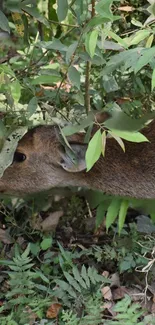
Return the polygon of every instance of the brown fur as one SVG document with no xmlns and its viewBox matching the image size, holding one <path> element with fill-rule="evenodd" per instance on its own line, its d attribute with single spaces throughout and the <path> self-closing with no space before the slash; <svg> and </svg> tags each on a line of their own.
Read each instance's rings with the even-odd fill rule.
<svg viewBox="0 0 155 325">
<path fill-rule="evenodd" d="M 62 156 L 63 148 L 57 135 L 58 132 L 56 126 L 40 126 L 29 131 L 20 141 L 17 148 L 17 151 L 24 153 L 28 159 L 22 162 L 14 162 L 11 166 L 6 169 L 3 176 L 0 180 L 0 192 L 15 195 L 21 195 L 34 193 L 49 190 L 54 187 L 75 186 L 81 186 L 102 191 L 107 194 L 137 198 L 144 198 L 155 199 L 155 120 L 148 127 L 143 128 L 143 133 L 151 142 L 135 143 L 125 141 L 126 152 L 124 153 L 116 141 L 113 139 L 107 139 L 105 158 L 101 157 L 99 160 L 89 172 L 84 171 L 76 173 L 70 173 L 63 169 L 60 163 Z M 83 143 L 83 135 L 79 134 L 68 137 L 69 142 Z"/>
</svg>

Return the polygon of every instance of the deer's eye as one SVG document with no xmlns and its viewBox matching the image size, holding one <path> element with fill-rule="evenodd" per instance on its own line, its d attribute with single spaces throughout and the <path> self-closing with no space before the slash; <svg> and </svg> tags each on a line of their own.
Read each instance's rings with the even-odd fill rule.
<svg viewBox="0 0 155 325">
<path fill-rule="evenodd" d="M 23 162 L 26 158 L 26 155 L 20 152 L 15 152 L 14 155 L 13 162 L 18 162 L 19 163 Z"/>
</svg>

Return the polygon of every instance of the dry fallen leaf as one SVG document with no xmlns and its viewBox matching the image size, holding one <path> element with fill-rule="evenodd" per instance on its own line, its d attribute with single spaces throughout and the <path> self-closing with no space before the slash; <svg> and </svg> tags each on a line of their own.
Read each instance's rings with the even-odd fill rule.
<svg viewBox="0 0 155 325">
<path fill-rule="evenodd" d="M 112 291 L 113 295 L 113 300 L 118 300 L 124 298 L 125 294 L 127 293 L 126 288 L 122 286 L 123 287 L 119 287 L 115 289 Z"/>
<path fill-rule="evenodd" d="M 120 281 L 119 274 L 117 273 L 113 273 L 110 278 L 111 282 L 111 285 L 109 286 L 114 287 L 120 287 Z"/>
<path fill-rule="evenodd" d="M 106 271 L 103 271 L 102 275 L 107 278 L 109 277 L 109 272 L 105 270 Z"/>
<path fill-rule="evenodd" d="M 47 318 L 51 318 L 49 319 L 56 318 L 58 315 L 59 311 L 62 306 L 61 304 L 57 303 L 53 303 L 48 309 L 46 313 Z"/>
<path fill-rule="evenodd" d="M 110 301 L 111 299 L 112 301 L 112 294 L 111 290 L 109 286 L 106 286 L 102 288 L 101 291 L 104 298 L 105 299 Z"/>
<path fill-rule="evenodd" d="M 9 244 L 13 243 L 13 240 L 9 234 L 7 230 L 1 229 L 0 230 L 0 241 L 1 241 L 5 244 Z"/>
<path fill-rule="evenodd" d="M 135 8 L 131 6 L 120 6 L 122 7 L 118 7 L 118 10 L 127 12 L 131 12 L 135 10 Z"/>
<path fill-rule="evenodd" d="M 47 231 L 55 230 L 58 224 L 60 217 L 63 216 L 63 211 L 59 210 L 61 211 L 57 211 L 53 213 L 50 213 L 48 217 L 43 221 L 42 220 L 41 226 L 42 230 L 46 232 Z"/>
</svg>

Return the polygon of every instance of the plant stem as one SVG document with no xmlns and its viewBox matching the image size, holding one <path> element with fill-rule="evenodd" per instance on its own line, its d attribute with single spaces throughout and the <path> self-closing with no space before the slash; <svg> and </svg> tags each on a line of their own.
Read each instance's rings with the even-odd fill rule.
<svg viewBox="0 0 155 325">
<path fill-rule="evenodd" d="M 87 116 L 91 108 L 90 103 L 90 78 L 91 66 L 91 62 L 89 61 L 87 61 L 86 66 L 86 70 L 85 87 L 85 105 Z M 91 3 L 92 7 L 91 12 L 91 17 L 92 19 L 95 15 L 95 0 L 92 0 Z"/>
</svg>

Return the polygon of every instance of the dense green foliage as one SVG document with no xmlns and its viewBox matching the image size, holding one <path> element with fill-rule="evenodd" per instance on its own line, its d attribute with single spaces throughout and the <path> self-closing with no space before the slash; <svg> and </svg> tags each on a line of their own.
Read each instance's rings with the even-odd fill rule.
<svg viewBox="0 0 155 325">
<path fill-rule="evenodd" d="M 155 26 L 155 3 L 150 0 L 128 0 L 37 0 L 7 0 L 0 3 L 0 146 L 3 146 L 0 159 L 0 176 L 10 164 L 19 139 L 30 128 L 36 125 L 55 123 L 59 125 L 64 138 L 82 130 L 86 132 L 85 141 L 89 143 L 86 155 L 87 172 L 91 169 L 100 156 L 105 154 L 106 137 L 113 137 L 125 152 L 124 140 L 136 142 L 148 141 L 140 131 L 146 121 L 154 117 L 155 59 L 155 44 L 154 40 Z M 5 325 L 34 325 L 86 325 L 90 324 L 105 325 L 143 325 L 154 324 L 151 316 L 144 317 L 143 312 L 139 305 L 132 303 L 129 296 L 116 303 L 114 308 L 105 306 L 107 300 L 101 292 L 102 287 L 109 285 L 110 279 L 101 275 L 106 266 L 110 271 L 110 265 L 121 273 L 125 272 L 132 273 L 135 267 L 142 269 L 145 275 L 147 289 L 153 273 L 149 272 L 154 265 L 154 241 L 150 234 L 146 239 L 139 235 L 133 223 L 123 228 L 128 207 L 130 202 L 122 198 L 106 198 L 95 192 L 90 204 L 86 201 L 84 209 L 82 199 L 68 200 L 67 219 L 75 219 L 78 225 L 76 229 L 81 230 L 80 220 L 96 208 L 96 230 L 101 223 L 107 210 L 105 226 L 110 232 L 110 241 L 103 246 L 93 245 L 91 232 L 91 247 L 87 249 L 80 243 L 76 248 L 68 236 L 69 244 L 65 250 L 60 243 L 49 235 L 42 235 L 37 228 L 33 228 L 31 222 L 35 224 L 39 209 L 42 204 L 39 197 L 31 208 L 25 201 L 5 198 L 1 203 L 1 216 L 5 215 L 5 225 L 11 238 L 5 236 L 1 244 L 2 249 L 0 262 L 2 273 L 0 283 L 8 285 L 7 289 L 3 288 L 0 294 L 0 324 Z M 97 123 L 98 129 L 91 139 L 90 135 L 94 121 L 94 114 L 102 111 L 111 113 L 112 119 L 103 123 Z M 56 304 L 60 305 L 60 313 L 54 310 Z M 48 210 L 49 204 L 44 202 L 44 211 Z M 150 223 L 150 233 L 154 228 Z M 115 222 L 118 215 L 118 228 Z M 129 233 L 131 239 L 126 243 Z M 8 134 L 11 142 L 6 141 Z M 26 220 L 22 225 L 21 219 Z"/>
</svg>

